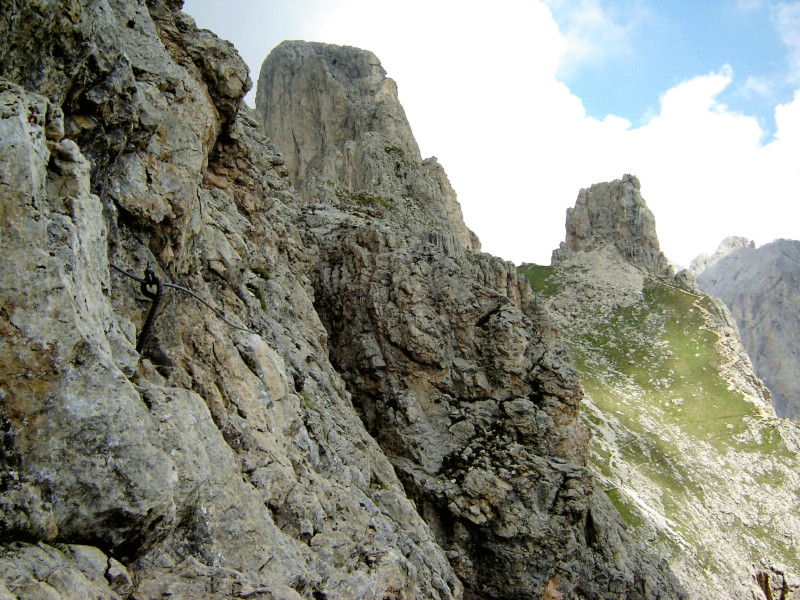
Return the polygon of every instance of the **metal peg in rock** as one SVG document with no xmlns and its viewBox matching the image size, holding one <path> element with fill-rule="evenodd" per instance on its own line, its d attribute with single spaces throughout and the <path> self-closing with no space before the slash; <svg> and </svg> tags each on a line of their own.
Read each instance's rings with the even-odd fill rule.
<svg viewBox="0 0 800 600">
<path fill-rule="evenodd" d="M 154 269 L 149 266 L 145 269 L 144 278 L 138 277 L 109 262 L 111 267 L 126 276 L 140 283 L 140 290 L 142 294 L 151 299 L 152 303 L 144 324 L 137 340 L 136 349 L 140 354 L 145 343 L 152 330 L 165 296 L 165 288 L 170 287 L 181 291 L 194 297 L 205 305 L 227 324 L 236 329 L 252 333 L 249 329 L 237 325 L 227 320 L 223 314 L 194 292 L 182 286 L 161 280 L 156 274 Z"/>
</svg>

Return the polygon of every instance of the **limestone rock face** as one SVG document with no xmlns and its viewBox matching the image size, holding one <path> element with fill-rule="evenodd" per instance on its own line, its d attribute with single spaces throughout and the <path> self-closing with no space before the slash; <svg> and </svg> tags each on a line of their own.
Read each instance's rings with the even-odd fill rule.
<svg viewBox="0 0 800 600">
<path fill-rule="evenodd" d="M 40 4 L 3 3 L 0 25 L 8 41 L 0 69 L 0 182 L 3 192 L 0 280 L 0 421 L 0 593 L 3 597 L 192 598 L 372 598 L 390 594 L 411 598 L 459 598 L 462 588 L 446 557 L 405 492 L 392 467 L 354 411 L 344 383 L 327 359 L 327 334 L 313 306 L 311 253 L 295 225 L 299 213 L 279 152 L 260 134 L 253 114 L 236 109 L 248 84 L 242 61 L 227 44 L 196 28 L 172 3 L 87 1 Z M 134 281 L 109 268 L 111 262 L 140 277 L 149 263 L 160 277 L 192 289 L 245 331 L 232 329 L 213 312 L 189 296 L 171 288 L 140 356 L 134 347 L 150 304 Z M 114 92 L 118 74 L 128 95 Z"/>
<path fill-rule="evenodd" d="M 388 77 L 374 53 L 350 47 L 304 42 L 283 42 L 271 52 L 262 66 L 256 102 L 266 133 L 281 149 L 286 159 L 286 167 L 302 198 L 308 202 L 321 201 L 350 207 L 354 205 L 382 213 L 396 224 L 418 236 L 437 243 L 450 255 L 481 249 L 477 237 L 465 226 L 455 194 L 444 171 L 434 157 L 423 160 L 398 97 L 396 83 Z"/>
<path fill-rule="evenodd" d="M 654 279 L 693 293 L 698 293 L 697 285 L 691 272 L 684 270 L 676 274 L 668 259 L 661 251 L 655 227 L 655 218 L 640 193 L 640 183 L 634 175 L 624 175 L 622 179 L 594 185 L 587 189 L 580 190 L 575 206 L 567 210 L 565 241 L 552 253 L 552 267 L 558 272 L 559 294 L 547 303 L 552 307 L 553 318 L 559 327 L 571 327 L 574 332 L 585 332 L 592 319 L 588 315 L 604 315 L 614 310 L 631 306 L 642 300 L 642 291 L 647 280 Z"/>
<path fill-rule="evenodd" d="M 5 2 L 0 9 L 0 31 L 8 42 L 0 58 L 0 185 L 2 189 L 0 287 L 0 598 L 271 598 L 275 600 L 381 598 L 682 598 L 670 569 L 627 542 L 623 523 L 587 469 L 588 431 L 578 415 L 581 393 L 575 370 L 546 315 L 511 264 L 478 252 L 440 165 L 420 160 L 392 88 L 368 53 L 328 53 L 295 47 L 303 65 L 340 65 L 328 88 L 300 88 L 288 99 L 310 107 L 336 97 L 336 89 L 361 91 L 319 119 L 325 153 L 286 150 L 304 159 L 290 166 L 240 99 L 250 84 L 243 63 L 230 45 L 197 28 L 173 1 L 59 0 L 43 3 Z M 160 280 L 191 290 L 213 308 L 171 286 L 165 289 L 155 321 L 147 319 L 154 291 L 138 282 L 149 265 Z M 354 123 L 357 136 L 340 144 L 341 123 Z"/>
<path fill-rule="evenodd" d="M 766 383 L 772 395 L 772 403 L 778 415 L 785 418 L 800 418 L 800 327 L 800 242 L 781 239 L 757 248 L 742 238 L 736 238 L 742 241 L 732 246 L 724 242 L 717 254 L 722 256 L 707 266 L 697 277 L 698 285 L 706 292 L 724 301 L 736 321 L 745 347 L 755 367 L 756 372 Z"/>
<path fill-rule="evenodd" d="M 573 253 L 584 253 L 607 246 L 613 248 L 624 261 L 652 276 L 660 277 L 673 275 L 668 261 L 661 251 L 655 227 L 655 218 L 641 197 L 639 180 L 635 176 L 626 175 L 621 179 L 606 183 L 600 183 L 580 191 L 575 206 L 567 210 L 566 239 L 553 254 L 553 263 L 563 262 Z"/>
</svg>

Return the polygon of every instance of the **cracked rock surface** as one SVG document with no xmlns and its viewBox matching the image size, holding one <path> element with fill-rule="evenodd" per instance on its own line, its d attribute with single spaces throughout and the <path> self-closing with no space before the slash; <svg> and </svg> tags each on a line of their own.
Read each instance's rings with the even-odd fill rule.
<svg viewBox="0 0 800 600">
<path fill-rule="evenodd" d="M 0 598 L 273 598 L 668 598 L 683 597 L 670 570 L 644 552 L 632 552 L 621 519 L 596 487 L 586 464 L 588 433 L 579 418 L 580 387 L 572 364 L 544 314 L 512 265 L 479 252 L 440 165 L 420 158 L 392 86 L 371 53 L 294 47 L 315 72 L 328 78 L 327 64 L 340 61 L 318 96 L 295 89 L 286 95 L 320 115 L 298 147 L 279 152 L 280 139 L 241 99 L 251 84 L 244 63 L 229 44 L 198 28 L 172 1 L 57 0 L 2 3 L 0 30 L 6 45 L 0 57 L 0 183 L 3 201 L 0 276 Z M 151 303 L 136 282 L 110 267 L 111 263 L 140 278 L 149 265 L 159 278 L 194 291 L 218 311 L 171 287 L 140 354 L 135 347 Z M 323 134 L 323 152 L 303 145 Z"/>
<path fill-rule="evenodd" d="M 271 53 L 262 66 L 258 102 L 266 133 L 299 162 L 286 164 L 305 205 L 300 226 L 315 250 L 315 269 L 309 276 L 315 292 L 315 306 L 326 329 L 332 363 L 345 380 L 356 410 L 389 459 L 471 598 L 612 597 L 679 597 L 681 593 L 669 570 L 643 556 L 628 556 L 622 525 L 602 495 L 595 494 L 594 481 L 586 465 L 589 436 L 579 417 L 581 394 L 576 373 L 547 316 L 539 310 L 527 283 L 516 275 L 516 268 L 467 244 L 460 212 L 450 208 L 455 195 L 426 196 L 440 176 L 425 172 L 398 104 L 395 89 L 371 53 L 344 47 L 287 41 Z M 325 122 L 326 131 L 307 132 L 328 108 L 333 97 L 348 117 Z M 320 102 L 290 102 L 297 89 Z M 441 243 L 443 235 L 425 235 L 434 226 L 457 243 Z M 360 160 L 340 161 L 350 148 Z"/>
</svg>

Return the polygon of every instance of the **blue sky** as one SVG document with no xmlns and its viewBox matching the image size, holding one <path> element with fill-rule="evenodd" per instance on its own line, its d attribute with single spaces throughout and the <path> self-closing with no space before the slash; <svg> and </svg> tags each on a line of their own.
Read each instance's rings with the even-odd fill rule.
<svg viewBox="0 0 800 600">
<path fill-rule="evenodd" d="M 617 0 L 612 2 L 560 1 L 550 3 L 554 18 L 562 31 L 585 37 L 593 49 L 602 46 L 593 56 L 581 56 L 560 75 L 573 93 L 582 99 L 588 115 L 601 119 L 610 114 L 625 117 L 635 125 L 642 125 L 657 111 L 660 94 L 684 80 L 729 65 L 737 81 L 718 96 L 730 109 L 757 117 L 768 136 L 775 130 L 774 105 L 792 100 L 793 90 L 788 75 L 791 68 L 787 45 L 781 37 L 778 26 L 780 7 L 790 3 L 747 2 L 730 0 L 703 1 L 674 0 L 668 1 Z M 610 22 L 599 22 L 595 28 L 586 15 L 599 7 Z M 606 40 L 596 29 L 605 28 Z"/>
<path fill-rule="evenodd" d="M 356 46 L 374 51 L 398 86 L 399 96 L 424 156 L 437 156 L 458 195 L 467 225 L 477 232 L 486 251 L 512 261 L 549 263 L 551 251 L 564 239 L 565 210 L 574 204 L 580 188 L 633 173 L 641 180 L 644 199 L 655 215 L 661 247 L 669 258 L 684 267 L 701 252 L 711 253 L 725 236 L 742 235 L 762 244 L 779 237 L 800 239 L 800 0 L 723 0 L 696 2 L 668 0 L 406 0 L 399 2 L 367 0 L 186 0 L 184 9 L 201 25 L 232 41 L 250 67 L 255 82 L 265 55 L 283 39 L 301 39 Z M 246 98 L 254 106 L 255 91 Z"/>
</svg>

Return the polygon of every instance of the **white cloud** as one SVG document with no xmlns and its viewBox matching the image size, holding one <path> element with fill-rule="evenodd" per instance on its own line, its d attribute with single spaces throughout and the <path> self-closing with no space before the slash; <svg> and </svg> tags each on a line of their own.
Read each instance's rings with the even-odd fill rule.
<svg viewBox="0 0 800 600">
<path fill-rule="evenodd" d="M 597 64 L 619 56 L 627 55 L 633 53 L 633 35 L 645 17 L 646 11 L 640 3 L 627 3 L 626 11 L 612 11 L 604 0 L 544 0 L 560 24 L 564 45 L 559 66 L 561 76 L 567 75 L 586 63 Z"/>
<path fill-rule="evenodd" d="M 685 265 L 700 252 L 712 252 L 725 235 L 744 235 L 764 244 L 779 236 L 800 239 L 800 95 L 776 109 L 777 133 L 768 145 L 756 119 L 733 112 L 717 99 L 722 91 L 736 85 L 730 66 L 691 79 L 663 92 L 660 107 L 644 125 L 633 129 L 628 121 L 612 116 L 600 120 L 588 117 L 582 103 L 556 75 L 570 49 L 568 37 L 560 32 L 546 3 L 532 0 L 497 0 L 491 4 L 448 0 L 407 0 L 401 5 L 370 0 L 338 0 L 311 4 L 308 0 L 294 0 L 297 7 L 313 5 L 315 15 L 282 37 L 353 45 L 373 50 L 398 85 L 400 97 L 424 155 L 437 155 L 459 196 L 467 224 L 481 236 L 485 250 L 513 261 L 549 262 L 550 252 L 563 240 L 566 209 L 574 204 L 579 188 L 632 173 L 641 179 L 643 195 L 656 217 L 660 241 L 667 256 Z M 787 43 L 791 43 L 796 4 L 786 4 L 775 16 Z M 615 35 L 625 36 L 622 25 Z"/>
<path fill-rule="evenodd" d="M 773 20 L 776 28 L 782 40 L 787 46 L 789 50 L 789 54 L 788 58 L 790 69 L 790 77 L 793 83 L 800 83 L 800 2 L 785 3 L 781 2 L 773 7 Z"/>
<path fill-rule="evenodd" d="M 701 242 L 711 251 L 724 236 L 738 234 L 762 240 L 764 231 L 774 224 L 776 214 L 753 214 L 756 206 L 766 210 L 776 199 L 761 197 L 767 190 L 764 179 L 768 171 L 776 171 L 765 162 L 765 148 L 759 144 L 763 134 L 756 119 L 734 113 L 715 99 L 731 83 L 733 75 L 728 67 L 719 72 L 696 77 L 671 89 L 662 97 L 660 113 L 646 125 L 628 133 L 638 155 L 631 159 L 642 182 L 644 195 L 656 217 L 662 247 L 669 257 L 685 265 L 702 249 Z M 772 173 L 773 181 L 785 185 L 791 184 L 781 173 Z M 787 155 L 779 158 L 784 165 L 791 159 Z"/>
<path fill-rule="evenodd" d="M 735 5 L 738 10 L 744 12 L 749 12 L 761 9 L 764 4 L 764 0 L 735 0 Z"/>
<path fill-rule="evenodd" d="M 737 94 L 746 98 L 760 97 L 769 99 L 774 97 L 775 91 L 775 84 L 770 78 L 749 76 L 746 80 L 737 90 Z"/>
<path fill-rule="evenodd" d="M 560 110 L 556 101 L 548 107 L 533 106 L 531 119 L 538 122 L 526 143 L 516 147 L 517 156 L 508 169 L 516 174 L 516 198 L 503 189 L 506 183 L 491 181 L 483 195 L 488 196 L 493 185 L 499 194 L 476 222 L 486 227 L 487 231 L 478 230 L 490 251 L 519 262 L 525 259 L 543 263 L 564 235 L 563 224 L 565 209 L 573 204 L 579 187 L 620 177 L 628 171 L 640 177 L 644 197 L 656 216 L 660 241 L 667 256 L 686 266 L 699 252 L 712 251 L 723 237 L 734 234 L 746 235 L 762 243 L 779 236 L 797 238 L 800 210 L 791 195 L 800 187 L 800 168 L 797 160 L 800 137 L 800 99 L 779 109 L 777 140 L 763 147 L 760 142 L 763 132 L 755 119 L 734 113 L 715 99 L 734 78 L 730 68 L 724 66 L 719 72 L 696 77 L 671 89 L 663 95 L 659 113 L 644 126 L 632 130 L 626 121 L 611 117 L 599 122 L 573 110 Z M 473 199 L 461 193 L 469 215 Z M 470 182 L 463 180 L 458 190 L 470 190 Z M 538 126 L 547 120 L 551 126 Z"/>
</svg>

